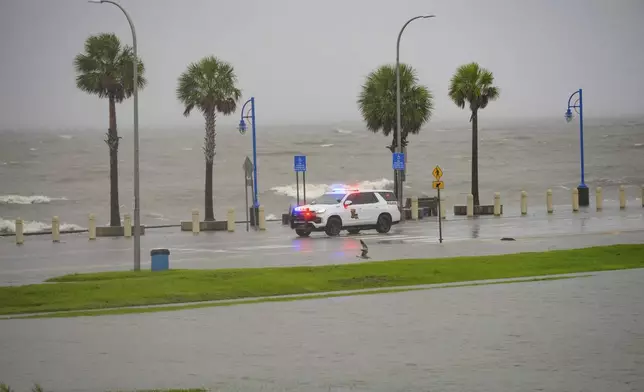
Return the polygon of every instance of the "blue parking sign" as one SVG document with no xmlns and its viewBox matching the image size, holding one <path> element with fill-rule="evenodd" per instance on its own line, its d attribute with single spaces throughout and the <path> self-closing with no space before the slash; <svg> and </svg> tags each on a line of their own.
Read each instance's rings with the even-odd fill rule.
<svg viewBox="0 0 644 392">
<path fill-rule="evenodd" d="M 302 155 L 297 155 L 299 156 L 294 156 L 294 171 L 297 172 L 306 172 L 307 170 L 306 160 L 306 156 Z"/>
<path fill-rule="evenodd" d="M 394 170 L 401 170 L 399 171 L 405 170 L 405 166 L 404 153 L 400 153 L 396 152 L 392 154 L 392 166 Z"/>
</svg>

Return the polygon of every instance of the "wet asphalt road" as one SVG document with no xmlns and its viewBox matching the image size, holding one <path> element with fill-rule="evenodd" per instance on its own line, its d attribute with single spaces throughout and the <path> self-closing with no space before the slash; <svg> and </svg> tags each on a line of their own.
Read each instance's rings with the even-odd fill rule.
<svg viewBox="0 0 644 392">
<path fill-rule="evenodd" d="M 641 300 L 644 270 L 597 273 L 593 276 L 564 280 L 439 289 L 424 291 L 235 306 L 138 315 L 34 320 L 0 320 L 0 379 L 23 391 L 36 381 L 52 391 L 98 391 L 141 388 L 205 387 L 223 391 L 463 391 L 492 392 L 547 391 L 621 392 L 644 390 L 644 304 Z"/>
<path fill-rule="evenodd" d="M 142 238 L 142 268 L 150 268 L 149 249 L 161 247 L 170 249 L 171 268 L 224 268 L 335 264 L 356 262 L 360 247 L 358 239 L 363 239 L 369 246 L 372 260 L 510 253 L 582 247 L 620 243 L 644 243 L 644 208 L 631 208 L 626 210 L 612 209 L 601 212 L 587 211 L 574 214 L 560 209 L 553 215 L 536 212 L 526 217 L 483 217 L 472 219 L 450 217 L 443 225 L 444 243 L 438 244 L 438 226 L 435 218 L 396 225 L 386 236 L 369 230 L 353 236 L 344 232 L 340 237 L 330 238 L 323 233 L 313 233 L 310 238 L 299 238 L 289 228 L 276 223 L 268 223 L 266 232 L 246 232 L 244 225 L 238 225 L 236 232 L 203 232 L 196 236 L 191 233 L 180 232 L 178 228 L 150 229 Z M 69 273 L 133 269 L 133 239 L 119 238 L 99 238 L 95 241 L 88 241 L 86 233 L 63 235 L 61 243 L 54 244 L 48 235 L 25 237 L 25 245 L 16 246 L 12 237 L 0 238 L 0 285 L 14 285 L 40 282 L 47 278 Z M 503 237 L 512 237 L 517 241 L 499 241 Z"/>
<path fill-rule="evenodd" d="M 196 387 L 205 386 L 217 390 L 252 391 L 560 391 L 615 392 L 644 390 L 644 333 L 643 270 L 595 273 L 590 277 L 563 280 L 438 289 L 422 291 L 234 306 L 137 315 L 28 320 L 0 320 L 0 381 L 25 391 L 36 381 L 50 391 L 96 391 L 144 388 Z M 445 242 L 438 245 L 435 220 L 401 225 L 385 236 L 371 233 L 327 239 L 323 234 L 300 240 L 288 229 L 272 224 L 262 233 L 225 233 L 202 233 L 198 236 L 172 230 L 151 230 L 143 238 L 144 253 L 155 247 L 169 247 L 174 268 L 205 268 L 310 265 L 357 262 L 358 237 L 368 243 L 374 260 L 414 257 L 438 257 L 561 249 L 603 244 L 644 242 L 644 218 L 640 209 L 599 213 L 559 213 L 554 216 L 452 219 L 445 222 Z M 131 269 L 132 240 L 101 238 L 91 244 L 84 235 L 67 235 L 60 244 L 52 244 L 46 236 L 27 237 L 25 245 L 18 248 L 10 238 L 0 240 L 0 283 L 5 284 L 31 283 L 62 273 Z M 517 241 L 499 241 L 508 235 Z"/>
</svg>

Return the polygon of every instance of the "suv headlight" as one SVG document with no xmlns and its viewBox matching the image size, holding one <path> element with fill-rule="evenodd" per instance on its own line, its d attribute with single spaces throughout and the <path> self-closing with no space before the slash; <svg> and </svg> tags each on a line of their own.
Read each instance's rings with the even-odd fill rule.
<svg viewBox="0 0 644 392">
<path fill-rule="evenodd" d="M 326 212 L 326 209 L 322 208 L 318 209 L 317 209 L 314 211 L 318 214 L 322 214 Z"/>
</svg>

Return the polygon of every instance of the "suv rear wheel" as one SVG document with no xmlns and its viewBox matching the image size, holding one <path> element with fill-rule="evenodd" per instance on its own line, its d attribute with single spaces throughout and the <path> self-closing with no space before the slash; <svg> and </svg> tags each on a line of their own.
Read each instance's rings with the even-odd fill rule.
<svg viewBox="0 0 644 392">
<path fill-rule="evenodd" d="M 342 229 L 342 222 L 340 218 L 336 216 L 332 216 L 334 217 L 329 218 L 326 225 L 325 229 L 325 233 L 329 236 L 338 236 L 340 233 Z"/>
<path fill-rule="evenodd" d="M 376 228 L 377 232 L 382 234 L 387 233 L 390 231 L 392 224 L 392 219 L 390 215 L 388 214 L 381 214 L 378 218 Z"/>
</svg>

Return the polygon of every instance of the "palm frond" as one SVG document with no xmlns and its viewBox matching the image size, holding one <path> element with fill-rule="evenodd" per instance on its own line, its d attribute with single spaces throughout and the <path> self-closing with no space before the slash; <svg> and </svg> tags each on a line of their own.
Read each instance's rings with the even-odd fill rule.
<svg viewBox="0 0 644 392">
<path fill-rule="evenodd" d="M 499 94 L 499 89 L 493 85 L 494 79 L 492 72 L 480 67 L 477 63 L 473 62 L 458 67 L 455 73 L 450 80 L 448 95 L 458 107 L 464 108 L 467 102 L 469 104 L 470 110 L 474 111 L 485 108 L 489 102 L 498 98 Z"/>
<path fill-rule="evenodd" d="M 368 129 L 375 133 L 381 132 L 388 137 L 397 128 L 396 113 L 396 72 L 395 65 L 383 65 L 370 73 L 367 76 L 357 100 L 357 104 Z M 422 126 L 429 120 L 433 106 L 433 97 L 427 88 L 419 85 L 416 71 L 410 66 L 406 64 L 400 64 L 401 110 L 401 125 L 403 129 L 402 137 L 408 133 L 417 133 Z"/>
<path fill-rule="evenodd" d="M 222 114 L 227 115 L 235 112 L 241 95 L 241 90 L 236 87 L 237 79 L 232 65 L 213 56 L 208 56 L 195 63 L 189 64 L 186 70 L 179 76 L 176 91 L 177 99 L 185 106 L 184 115 L 189 115 L 193 108 L 197 108 L 205 114 L 214 109 Z"/>
<path fill-rule="evenodd" d="M 76 73 L 76 84 L 79 89 L 91 94 L 97 95 L 101 98 L 112 96 L 118 103 L 128 98 L 133 94 L 133 68 L 135 61 L 138 61 L 138 88 L 142 89 L 148 84 L 145 75 L 145 67 L 140 59 L 135 60 L 132 49 L 128 46 L 121 46 L 119 39 L 113 33 L 96 34 L 87 38 L 84 46 L 85 52 L 77 55 L 74 60 L 74 66 Z"/>
</svg>

